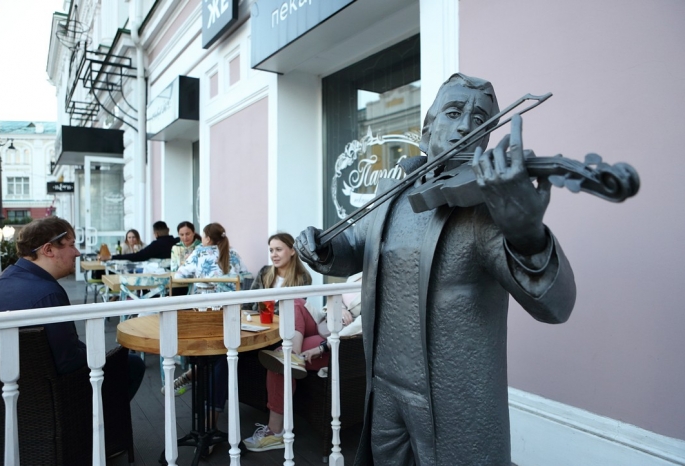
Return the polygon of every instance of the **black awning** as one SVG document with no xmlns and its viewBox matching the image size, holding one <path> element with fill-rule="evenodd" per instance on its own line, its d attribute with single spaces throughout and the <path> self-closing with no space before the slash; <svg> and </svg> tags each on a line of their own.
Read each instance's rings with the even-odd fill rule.
<svg viewBox="0 0 685 466">
<path fill-rule="evenodd" d="M 58 165 L 84 165 L 84 156 L 100 156 L 118 158 L 123 158 L 124 147 L 123 140 L 124 130 L 66 126 L 62 125 L 60 130 L 58 126 L 58 133 L 55 142 L 55 151 Z"/>
</svg>

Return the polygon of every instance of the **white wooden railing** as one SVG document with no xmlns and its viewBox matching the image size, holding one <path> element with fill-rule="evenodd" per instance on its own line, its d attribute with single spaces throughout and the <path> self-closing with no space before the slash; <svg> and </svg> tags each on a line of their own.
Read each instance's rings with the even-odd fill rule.
<svg viewBox="0 0 685 466">
<path fill-rule="evenodd" d="M 105 466 L 104 422 L 101 390 L 105 360 L 105 318 L 140 313 L 142 307 L 146 313 L 160 313 L 160 350 L 165 378 L 165 458 L 170 466 L 175 466 L 178 454 L 173 383 L 174 360 L 177 350 L 177 309 L 223 306 L 224 336 L 229 370 L 228 401 L 228 440 L 231 447 L 229 451 L 232 465 L 240 465 L 240 427 L 237 377 L 238 349 L 240 345 L 241 303 L 280 300 L 280 335 L 283 341 L 285 367 L 284 374 L 284 440 L 285 444 L 284 465 L 293 465 L 293 418 L 291 364 L 292 339 L 294 335 L 294 299 L 299 298 L 324 296 L 328 298 L 328 327 L 330 331 L 332 400 L 332 449 L 329 459 L 330 465 L 343 466 L 340 444 L 339 332 L 342 326 L 341 294 L 360 291 L 361 283 L 336 284 L 195 295 L 146 300 L 137 300 L 12 311 L 0 313 L 0 380 L 4 384 L 2 394 L 5 405 L 5 442 L 4 465 L 20 465 L 17 414 L 17 402 L 21 389 L 17 382 L 19 378 L 19 328 L 60 322 L 86 320 L 87 358 L 93 390 L 93 465 Z"/>
</svg>

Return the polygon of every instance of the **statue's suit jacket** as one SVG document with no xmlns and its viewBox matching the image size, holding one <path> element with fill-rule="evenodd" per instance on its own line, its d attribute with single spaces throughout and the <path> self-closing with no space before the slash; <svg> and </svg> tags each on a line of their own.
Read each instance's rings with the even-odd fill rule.
<svg viewBox="0 0 685 466">
<path fill-rule="evenodd" d="M 507 308 L 509 293 L 537 320 L 549 323 L 563 323 L 569 316 L 575 301 L 575 285 L 572 270 L 555 238 L 549 233 L 549 244 L 546 252 L 547 262 L 541 270 L 533 270 L 505 247 L 504 240 L 485 205 L 468 208 L 451 208 L 444 206 L 434 210 L 427 229 L 415 234 L 423 236 L 419 262 L 419 305 L 422 351 L 417 362 L 424 365 L 427 376 L 424 395 L 428 400 L 431 413 L 436 464 L 463 465 L 510 465 L 510 450 L 506 361 Z M 383 332 L 375 327 L 376 308 L 384 304 L 377 302 L 376 288 L 382 235 L 393 201 L 388 201 L 331 241 L 329 253 L 324 262 L 312 265 L 320 273 L 346 277 L 363 270 L 362 298 L 363 330 L 367 377 L 364 427 L 355 465 L 373 464 L 370 438 L 372 418 L 374 332 Z M 387 189 L 394 180 L 383 180 L 377 192 Z"/>
</svg>

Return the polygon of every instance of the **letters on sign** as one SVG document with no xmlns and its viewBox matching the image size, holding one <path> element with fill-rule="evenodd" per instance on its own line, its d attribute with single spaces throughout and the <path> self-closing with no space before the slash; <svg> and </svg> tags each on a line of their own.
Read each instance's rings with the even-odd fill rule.
<svg viewBox="0 0 685 466">
<path fill-rule="evenodd" d="M 202 36 L 203 48 L 208 48 L 225 32 L 237 21 L 238 15 L 238 6 L 239 0 L 204 0 L 202 13 L 203 27 Z"/>
<path fill-rule="evenodd" d="M 395 164 L 408 156 L 404 154 L 396 160 L 393 168 L 375 168 L 379 161 L 378 155 L 370 153 L 372 146 L 396 143 L 418 147 L 420 135 L 415 133 L 409 132 L 402 134 L 373 135 L 369 126 L 366 136 L 346 144 L 344 150 L 337 158 L 335 164 L 335 172 L 331 184 L 331 191 L 338 217 L 342 219 L 347 217 L 347 211 L 338 196 L 346 197 L 349 204 L 356 208 L 361 206 L 375 197 L 376 188 L 380 179 L 385 178 L 401 179 L 405 177 L 405 172 Z M 337 184 L 341 181 L 341 187 Z"/>
<path fill-rule="evenodd" d="M 283 2 L 279 8 L 275 9 L 272 13 L 271 18 L 272 18 L 271 25 L 272 28 L 277 27 L 280 21 L 284 21 L 291 15 L 297 11 L 298 9 L 311 4 L 313 0 L 290 0 L 287 2 Z"/>
</svg>

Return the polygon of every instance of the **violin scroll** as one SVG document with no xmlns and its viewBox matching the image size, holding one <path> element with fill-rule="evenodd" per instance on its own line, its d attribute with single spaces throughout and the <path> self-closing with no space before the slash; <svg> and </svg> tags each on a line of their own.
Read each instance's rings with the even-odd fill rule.
<svg viewBox="0 0 685 466">
<path fill-rule="evenodd" d="M 566 172 L 562 174 L 554 174 L 547 177 L 554 186 L 566 188 L 575 193 L 583 191 L 612 202 L 621 202 L 637 193 L 639 189 L 639 177 L 635 169 L 627 163 L 619 163 L 612 165 L 605 163 L 598 154 L 591 153 L 586 155 L 584 163 L 576 162 L 565 164 Z"/>
</svg>

